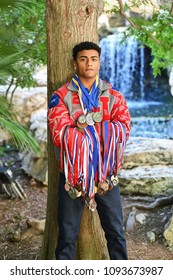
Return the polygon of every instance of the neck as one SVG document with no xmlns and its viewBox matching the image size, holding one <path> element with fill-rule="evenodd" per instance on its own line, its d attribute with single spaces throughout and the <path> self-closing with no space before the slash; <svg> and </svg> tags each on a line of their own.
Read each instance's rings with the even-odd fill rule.
<svg viewBox="0 0 173 280">
<path fill-rule="evenodd" d="M 89 90 L 91 90 L 92 87 L 96 79 L 97 78 L 85 79 L 81 78 L 83 77 L 79 77 L 80 80 L 83 85 L 84 86 Z"/>
</svg>

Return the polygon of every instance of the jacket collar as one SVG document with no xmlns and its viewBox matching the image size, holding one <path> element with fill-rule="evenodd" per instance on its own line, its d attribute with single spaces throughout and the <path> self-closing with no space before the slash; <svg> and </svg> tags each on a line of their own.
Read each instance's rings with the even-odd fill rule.
<svg viewBox="0 0 173 280">
<path fill-rule="evenodd" d="M 101 79 L 100 79 L 98 87 L 99 87 L 99 94 L 104 91 L 110 88 L 112 88 L 111 84 L 107 83 Z M 75 92 L 76 92 L 76 89 L 72 83 L 72 82 L 71 80 L 67 87 L 70 91 Z"/>
</svg>

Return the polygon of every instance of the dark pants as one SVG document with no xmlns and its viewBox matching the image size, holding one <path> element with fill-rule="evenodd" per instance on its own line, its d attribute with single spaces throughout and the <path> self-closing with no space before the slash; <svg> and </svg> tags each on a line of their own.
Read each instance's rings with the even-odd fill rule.
<svg viewBox="0 0 173 280">
<path fill-rule="evenodd" d="M 75 199 L 71 199 L 68 193 L 64 187 L 65 182 L 65 178 L 63 174 L 60 174 L 59 190 L 58 213 L 59 233 L 58 244 L 55 253 L 57 260 L 74 260 L 76 252 L 76 241 L 78 236 L 81 218 L 84 206 L 84 202 L 81 197 Z M 97 209 L 100 219 L 103 230 L 104 230 L 108 249 L 111 260 L 127 260 L 126 246 L 126 242 L 124 237 L 123 228 L 123 220 L 119 187 L 114 187 L 111 191 L 107 191 L 107 193 L 103 196 L 95 195 L 95 199 L 97 203 Z"/>
</svg>

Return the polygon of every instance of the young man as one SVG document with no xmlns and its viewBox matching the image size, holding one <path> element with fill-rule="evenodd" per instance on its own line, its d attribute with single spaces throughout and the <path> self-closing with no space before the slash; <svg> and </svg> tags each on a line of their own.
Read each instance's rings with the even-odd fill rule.
<svg viewBox="0 0 173 280">
<path fill-rule="evenodd" d="M 90 42 L 83 42 L 73 47 L 73 61 L 76 72 L 72 80 L 54 92 L 50 101 L 48 116 L 49 127 L 54 145 L 58 147 L 60 151 L 60 173 L 59 192 L 58 213 L 59 233 L 58 244 L 56 250 L 56 259 L 61 260 L 66 260 L 75 259 L 76 247 L 76 242 L 79 230 L 82 213 L 85 203 L 86 203 L 90 210 L 97 209 L 107 242 L 110 259 L 115 260 L 127 260 L 126 243 L 123 232 L 123 220 L 119 189 L 116 176 L 117 171 L 121 164 L 126 143 L 129 136 L 130 128 L 130 115 L 123 95 L 116 90 L 109 84 L 98 77 L 101 49 L 97 44 Z"/>
</svg>

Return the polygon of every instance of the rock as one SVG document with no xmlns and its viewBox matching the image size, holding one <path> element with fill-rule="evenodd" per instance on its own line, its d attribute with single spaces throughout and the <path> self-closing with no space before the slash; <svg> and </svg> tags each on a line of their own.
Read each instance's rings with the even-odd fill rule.
<svg viewBox="0 0 173 280">
<path fill-rule="evenodd" d="M 48 184 L 48 179 L 47 158 L 47 116 L 46 118 L 47 111 L 43 109 L 32 114 L 30 122 L 31 122 L 31 129 L 36 139 L 39 141 L 40 145 L 40 155 L 38 156 L 35 155 L 31 152 L 26 151 L 22 153 L 21 152 L 20 159 L 21 157 L 22 168 L 27 174 L 46 185 Z"/>
<path fill-rule="evenodd" d="M 133 207 L 132 208 L 131 212 L 130 212 L 126 222 L 126 231 L 129 232 L 133 230 L 134 229 L 135 221 L 136 209 L 137 208 Z"/>
<path fill-rule="evenodd" d="M 23 233 L 21 238 L 22 240 L 29 239 L 36 236 L 41 235 L 44 233 L 45 225 L 45 219 L 41 220 L 35 219 L 28 219 L 27 222 L 28 229 Z"/>
<path fill-rule="evenodd" d="M 13 104 L 17 112 L 17 119 L 20 123 L 24 125 L 28 125 L 30 118 L 33 113 L 43 109 L 47 110 L 47 87 L 45 86 L 39 86 L 37 87 L 31 87 L 30 89 L 26 88 L 21 89 L 23 88 L 18 87 L 15 92 L 13 98 Z M 7 86 L 0 86 L 0 92 L 6 91 Z M 9 99 L 11 93 L 13 89 L 13 87 L 12 87 L 9 93 Z"/>
<path fill-rule="evenodd" d="M 42 67 L 38 67 L 37 72 L 36 70 L 34 76 L 33 74 L 34 79 L 36 79 L 38 87 L 39 86 L 47 86 L 47 67 L 45 66 L 40 66 Z"/>
<path fill-rule="evenodd" d="M 39 232 L 41 234 L 45 233 L 44 232 L 45 226 L 45 219 L 40 220 L 36 219 L 28 219 L 27 222 L 28 227 L 32 228 Z"/>
<path fill-rule="evenodd" d="M 146 216 L 147 214 L 140 213 L 136 215 L 136 219 L 141 225 L 146 223 Z"/>
<path fill-rule="evenodd" d="M 37 184 L 36 180 L 32 178 L 30 181 L 29 185 L 31 186 L 29 187 L 36 187 L 37 185 Z"/>
<path fill-rule="evenodd" d="M 171 248 L 173 249 L 173 215 L 172 217 L 169 224 L 168 225 L 166 229 L 167 230 L 165 230 L 163 235 L 165 239 L 165 243 Z"/>
<path fill-rule="evenodd" d="M 37 88 L 23 89 L 22 92 L 20 90 L 16 91 L 14 96 L 13 103 L 16 107 L 19 113 L 18 116 L 18 121 L 20 121 L 24 125 L 29 123 L 31 115 L 35 112 L 41 109 L 46 109 L 47 107 L 47 87 L 39 87 Z"/>
<path fill-rule="evenodd" d="M 36 111 L 31 114 L 30 123 L 30 129 L 34 134 L 36 139 L 40 141 L 47 142 L 47 109 L 41 109 L 37 111 Z"/>
<path fill-rule="evenodd" d="M 150 241 L 150 242 L 154 242 L 155 240 L 155 233 L 151 231 L 149 231 L 148 233 L 147 231 L 147 236 Z"/>
<path fill-rule="evenodd" d="M 19 242 L 21 239 L 21 228 L 18 228 L 18 229 L 10 234 L 9 235 L 8 239 L 12 242 Z"/>
<path fill-rule="evenodd" d="M 137 166 L 154 165 L 173 165 L 173 141 L 168 139 L 159 139 L 136 137 L 130 137 L 130 138 L 127 143 L 127 144 L 123 166 L 126 169 L 130 169 Z"/>
<path fill-rule="evenodd" d="M 125 26 L 125 18 L 119 13 L 115 13 L 117 14 L 111 14 L 109 17 L 109 24 L 110 28 L 113 28 Z"/>
<path fill-rule="evenodd" d="M 130 137 L 128 142 L 122 167 L 119 172 L 119 178 L 121 190 L 122 194 L 140 194 L 152 196 L 164 195 L 168 195 L 173 194 L 173 140 L 165 139 L 142 138 L 134 137 Z"/>
<path fill-rule="evenodd" d="M 40 156 L 36 156 L 31 152 L 26 151 L 22 153 L 20 157 L 21 159 L 22 169 L 30 176 L 40 182 L 41 182 L 46 185 L 48 184 L 48 176 L 47 157 L 47 151 L 46 146 L 47 144 L 43 142 L 41 142 L 40 145 L 41 149 Z"/>
</svg>

